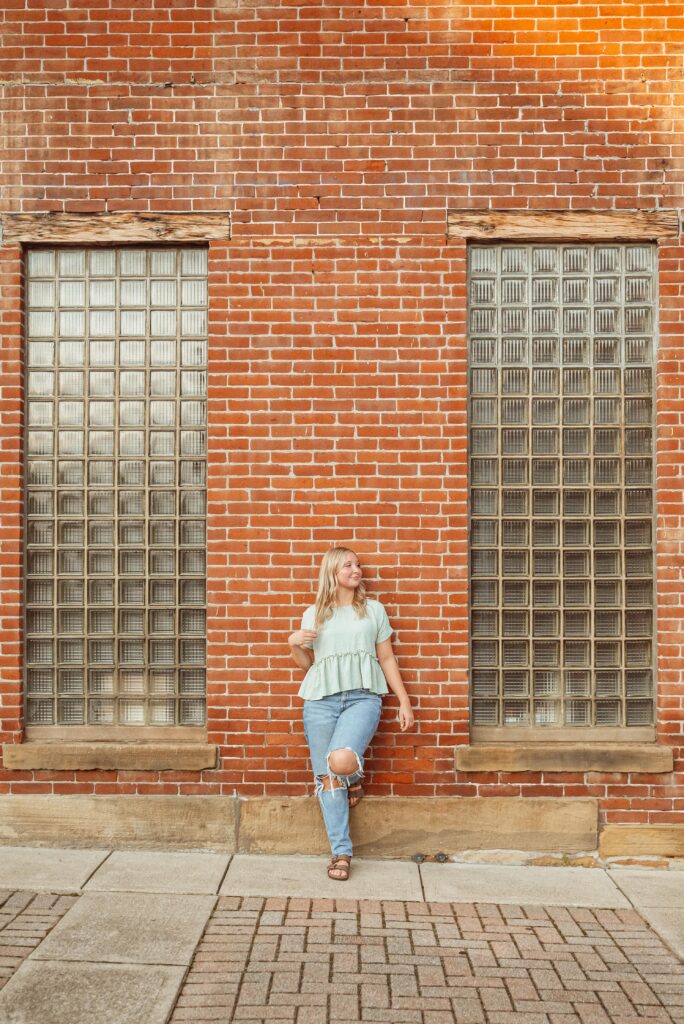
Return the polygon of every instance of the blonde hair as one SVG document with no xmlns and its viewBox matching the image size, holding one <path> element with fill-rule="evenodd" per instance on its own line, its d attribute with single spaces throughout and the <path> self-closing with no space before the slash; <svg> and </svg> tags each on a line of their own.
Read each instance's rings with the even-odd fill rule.
<svg viewBox="0 0 684 1024">
<path fill-rule="evenodd" d="M 334 546 L 325 553 L 320 567 L 318 589 L 315 604 L 315 612 L 314 629 L 319 629 L 330 617 L 336 603 L 337 591 L 337 575 L 341 569 L 347 555 L 356 553 L 348 547 Z M 352 605 L 359 617 L 364 617 L 366 613 L 366 588 L 362 579 L 354 593 Z"/>
</svg>

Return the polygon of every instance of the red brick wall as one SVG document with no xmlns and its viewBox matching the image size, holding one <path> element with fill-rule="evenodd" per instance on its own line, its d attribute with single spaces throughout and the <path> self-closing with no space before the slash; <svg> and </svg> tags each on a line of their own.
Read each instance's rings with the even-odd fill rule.
<svg viewBox="0 0 684 1024">
<path fill-rule="evenodd" d="M 684 24 L 676 3 L 576 4 L 270 4 L 256 0 L 70 0 L 5 0 L 0 71 L 4 143 L 2 212 L 231 210 L 234 238 L 210 247 L 210 739 L 221 746 L 220 770 L 201 773 L 0 773 L 0 791 L 302 794 L 309 784 L 295 671 L 284 641 L 313 593 L 316 564 L 331 540 L 354 545 L 398 632 L 400 665 L 417 707 L 418 729 L 401 736 L 390 700 L 373 751 L 371 789 L 374 794 L 598 796 L 608 820 L 670 822 L 684 806 L 682 761 L 675 776 L 531 774 L 454 775 L 453 746 L 467 741 L 465 249 L 445 240 L 447 208 L 628 209 L 680 206 L 682 191 L 680 59 Z M 681 543 L 681 302 L 684 250 L 671 244 L 661 250 L 661 337 L 659 374 L 660 738 L 682 754 Z M 4 584 L 0 678 L 2 740 L 20 738 L 20 253 L 5 248 L 2 265 L 2 576 Z"/>
</svg>

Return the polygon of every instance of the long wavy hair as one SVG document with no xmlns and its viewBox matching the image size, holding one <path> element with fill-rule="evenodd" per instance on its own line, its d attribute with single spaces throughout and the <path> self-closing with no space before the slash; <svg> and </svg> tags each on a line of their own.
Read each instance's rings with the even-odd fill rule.
<svg viewBox="0 0 684 1024">
<path fill-rule="evenodd" d="M 318 630 L 331 616 L 336 603 L 337 591 L 337 576 L 347 556 L 351 554 L 356 556 L 354 550 L 340 546 L 334 546 L 327 551 L 322 560 L 319 575 L 318 590 L 315 603 L 315 616 L 314 629 Z M 367 597 L 365 583 L 361 580 L 354 593 L 352 605 L 359 617 L 365 617 Z"/>
</svg>

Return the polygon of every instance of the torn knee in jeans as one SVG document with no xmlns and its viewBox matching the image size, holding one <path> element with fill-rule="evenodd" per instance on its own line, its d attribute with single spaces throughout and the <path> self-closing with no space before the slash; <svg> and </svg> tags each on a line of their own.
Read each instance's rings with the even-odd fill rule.
<svg viewBox="0 0 684 1024">
<path fill-rule="evenodd" d="M 320 796 L 321 792 L 344 788 L 344 783 L 333 775 L 320 775 L 315 777 L 315 795 Z"/>
<path fill-rule="evenodd" d="M 358 754 L 351 748 L 341 748 L 329 752 L 327 756 L 327 761 L 331 774 L 338 775 L 342 775 L 363 774 L 363 770 L 361 760 Z"/>
</svg>

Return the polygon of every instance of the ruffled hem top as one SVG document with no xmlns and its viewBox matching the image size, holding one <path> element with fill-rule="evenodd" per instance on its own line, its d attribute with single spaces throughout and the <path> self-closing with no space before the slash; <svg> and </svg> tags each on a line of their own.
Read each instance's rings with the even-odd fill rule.
<svg viewBox="0 0 684 1024">
<path fill-rule="evenodd" d="M 392 629 L 384 608 L 380 602 L 368 599 L 366 605 L 366 615 L 360 618 L 352 606 L 337 607 L 330 618 L 319 628 L 317 638 L 309 646 L 313 651 L 315 660 L 307 672 L 299 691 L 299 696 L 306 700 L 315 700 L 344 691 L 362 688 L 381 695 L 388 692 L 386 681 L 376 654 L 376 645 L 391 637 Z M 310 606 L 303 614 L 301 629 L 314 629 L 315 606 Z"/>
</svg>

